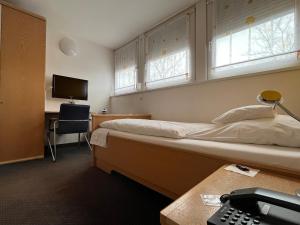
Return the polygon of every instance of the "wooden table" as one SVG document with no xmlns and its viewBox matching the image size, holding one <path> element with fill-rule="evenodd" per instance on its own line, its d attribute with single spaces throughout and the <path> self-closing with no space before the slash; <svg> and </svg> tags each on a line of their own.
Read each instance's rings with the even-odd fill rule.
<svg viewBox="0 0 300 225">
<path fill-rule="evenodd" d="M 214 214 L 218 209 L 218 207 L 205 206 L 202 202 L 200 194 L 217 194 L 221 195 L 232 191 L 238 189 L 252 187 L 261 187 L 291 194 L 295 194 L 295 190 L 300 189 L 300 177 L 289 177 L 269 172 L 260 171 L 255 177 L 250 177 L 231 172 L 224 169 L 227 166 L 223 166 L 203 181 L 197 185 L 166 208 L 161 211 L 160 220 L 162 225 L 206 225 L 208 218 Z M 182 180 L 177 182 L 183 182 Z"/>
</svg>

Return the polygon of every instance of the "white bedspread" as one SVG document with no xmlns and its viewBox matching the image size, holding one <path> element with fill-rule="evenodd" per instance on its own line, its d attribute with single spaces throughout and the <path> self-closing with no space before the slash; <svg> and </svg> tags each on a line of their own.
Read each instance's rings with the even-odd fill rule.
<svg viewBox="0 0 300 225">
<path fill-rule="evenodd" d="M 90 144 L 99 146 L 105 148 L 107 147 L 107 138 L 109 131 L 108 129 L 102 128 L 98 128 L 100 129 L 96 129 L 93 133 L 91 137 Z"/>
<path fill-rule="evenodd" d="M 150 136 L 171 138 L 172 139 L 180 139 L 197 134 L 213 129 L 216 125 L 215 124 L 199 123 L 186 123 L 180 122 L 162 121 L 154 120 L 132 119 L 120 119 L 116 120 L 106 121 L 100 124 L 101 128 L 95 130 L 91 137 L 91 144 L 99 146 L 105 148 L 107 144 L 106 142 L 109 131 L 115 130 L 130 133 Z"/>
<path fill-rule="evenodd" d="M 300 147 L 300 123 L 291 117 L 284 115 L 278 115 L 274 118 L 252 120 L 247 120 L 221 125 L 202 123 L 188 123 L 164 121 L 136 119 L 124 119 L 107 121 L 100 124 L 102 128 L 137 134 L 151 136 L 172 138 L 173 139 L 192 139 L 236 143 L 252 144 L 271 145 L 275 145 L 289 147 Z M 106 144 L 105 139 L 106 141 L 107 132 L 101 131 L 103 134 L 101 138 L 92 135 L 92 143 L 104 147 Z"/>
<path fill-rule="evenodd" d="M 212 124 L 202 123 L 187 123 L 167 121 L 152 120 L 136 119 L 119 119 L 117 120 L 106 121 L 100 124 L 101 127 L 104 128 L 116 130 L 126 132 L 132 133 L 152 136 L 165 137 L 177 139 L 184 138 L 195 133 L 200 132 L 204 132 L 210 130 L 217 125 Z"/>
</svg>

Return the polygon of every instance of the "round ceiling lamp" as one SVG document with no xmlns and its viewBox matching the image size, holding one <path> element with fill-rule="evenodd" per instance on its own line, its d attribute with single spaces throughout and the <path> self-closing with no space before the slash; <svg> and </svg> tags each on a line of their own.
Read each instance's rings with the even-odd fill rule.
<svg viewBox="0 0 300 225">
<path fill-rule="evenodd" d="M 77 56 L 79 51 L 75 41 L 69 38 L 64 38 L 59 41 L 59 47 L 60 49 L 65 55 L 70 56 Z"/>
</svg>

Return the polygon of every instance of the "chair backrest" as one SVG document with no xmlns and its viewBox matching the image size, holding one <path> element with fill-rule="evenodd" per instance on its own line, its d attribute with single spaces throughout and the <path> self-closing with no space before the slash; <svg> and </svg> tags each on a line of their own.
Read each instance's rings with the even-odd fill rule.
<svg viewBox="0 0 300 225">
<path fill-rule="evenodd" d="M 67 104 L 66 104 L 61 104 L 60 108 L 59 117 L 59 125 L 57 131 L 57 133 L 63 134 L 74 133 L 83 133 L 88 132 L 89 126 L 89 116 L 90 106 L 88 105 Z"/>
<path fill-rule="evenodd" d="M 61 104 L 60 109 L 59 116 L 59 120 L 88 120 L 89 118 L 90 105 L 85 105 L 69 104 Z"/>
</svg>

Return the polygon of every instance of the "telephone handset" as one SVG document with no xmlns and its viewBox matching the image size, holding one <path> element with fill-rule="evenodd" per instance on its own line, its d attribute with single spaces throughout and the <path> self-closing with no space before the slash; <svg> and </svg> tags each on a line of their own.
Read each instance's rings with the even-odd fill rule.
<svg viewBox="0 0 300 225">
<path fill-rule="evenodd" d="M 300 197 L 260 188 L 248 188 L 233 191 L 229 194 L 222 195 L 220 199 L 223 204 L 221 208 L 207 221 L 207 225 L 300 225 Z"/>
</svg>

